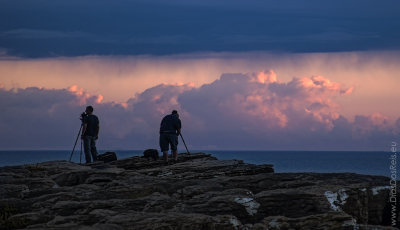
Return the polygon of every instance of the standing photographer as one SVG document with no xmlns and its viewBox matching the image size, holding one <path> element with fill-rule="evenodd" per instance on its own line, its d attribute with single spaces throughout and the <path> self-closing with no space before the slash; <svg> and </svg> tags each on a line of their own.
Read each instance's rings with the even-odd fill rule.
<svg viewBox="0 0 400 230">
<path fill-rule="evenodd" d="M 92 115 L 93 111 L 94 110 L 92 106 L 87 106 L 85 111 L 86 112 L 82 114 L 82 119 L 83 127 L 82 134 L 81 138 L 83 139 L 85 156 L 86 160 L 86 163 L 91 163 L 91 156 L 94 162 L 97 160 L 97 155 L 98 155 L 96 147 L 96 140 L 98 139 L 99 129 L 99 120 L 97 116 L 93 114 Z"/>
<path fill-rule="evenodd" d="M 160 127 L 160 135 L 159 142 L 161 150 L 163 153 L 163 157 L 165 162 L 168 162 L 168 153 L 169 147 L 170 145 L 171 149 L 175 163 L 177 161 L 178 153 L 177 149 L 178 141 L 178 137 L 180 134 L 182 125 L 181 124 L 181 120 L 179 119 L 179 115 L 177 111 L 173 110 L 171 114 L 167 115 L 162 119 Z"/>
</svg>

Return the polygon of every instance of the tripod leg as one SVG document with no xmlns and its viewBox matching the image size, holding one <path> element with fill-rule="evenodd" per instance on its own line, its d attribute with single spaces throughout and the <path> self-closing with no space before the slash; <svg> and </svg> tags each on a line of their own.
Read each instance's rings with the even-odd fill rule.
<svg viewBox="0 0 400 230">
<path fill-rule="evenodd" d="M 182 134 L 180 134 L 182 140 L 186 149 L 188 154 L 190 155 L 190 153 L 183 138 Z"/>
<path fill-rule="evenodd" d="M 81 165 L 82 155 L 82 146 L 83 144 L 81 139 L 81 143 L 80 154 L 80 163 Z"/>
<path fill-rule="evenodd" d="M 72 151 L 70 155 L 69 162 L 71 162 L 72 156 L 74 152 L 76 145 L 82 129 L 83 125 L 81 125 L 79 130 L 78 133 L 77 137 L 76 138 L 75 143 L 73 147 Z"/>
</svg>

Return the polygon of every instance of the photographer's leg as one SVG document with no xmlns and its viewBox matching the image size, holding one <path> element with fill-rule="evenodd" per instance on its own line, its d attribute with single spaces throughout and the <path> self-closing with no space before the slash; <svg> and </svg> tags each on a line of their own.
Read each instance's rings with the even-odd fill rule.
<svg viewBox="0 0 400 230">
<path fill-rule="evenodd" d="M 93 160 L 93 161 L 97 161 L 97 156 L 98 154 L 96 146 L 96 142 L 95 137 L 91 137 L 91 153 Z"/>
<path fill-rule="evenodd" d="M 165 162 L 168 162 L 168 151 L 163 151 L 163 158 Z"/>
<path fill-rule="evenodd" d="M 163 152 L 163 158 L 165 162 L 168 162 L 168 150 L 169 146 L 168 141 L 167 134 L 160 134 L 159 142 L 161 151 Z"/>
<path fill-rule="evenodd" d="M 91 163 L 91 153 L 90 144 L 90 140 L 88 136 L 85 136 L 83 139 L 84 147 L 85 157 L 86 163 Z"/>
</svg>

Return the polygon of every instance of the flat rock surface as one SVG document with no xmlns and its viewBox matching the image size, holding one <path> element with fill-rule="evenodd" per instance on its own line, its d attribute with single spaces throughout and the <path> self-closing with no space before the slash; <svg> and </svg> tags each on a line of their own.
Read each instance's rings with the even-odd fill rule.
<svg viewBox="0 0 400 230">
<path fill-rule="evenodd" d="M 80 165 L 65 161 L 46 162 L 33 165 L 14 166 L 0 168 L 0 229 L 189 229 L 391 229 L 391 211 L 389 197 L 391 188 L 389 178 L 348 173 L 274 173 L 272 165 L 261 165 L 247 164 L 239 160 L 218 160 L 209 154 L 198 153 L 194 154 L 180 154 L 177 162 L 166 164 L 161 160 L 153 161 L 138 156 L 107 163 L 98 162 L 87 165 Z"/>
</svg>

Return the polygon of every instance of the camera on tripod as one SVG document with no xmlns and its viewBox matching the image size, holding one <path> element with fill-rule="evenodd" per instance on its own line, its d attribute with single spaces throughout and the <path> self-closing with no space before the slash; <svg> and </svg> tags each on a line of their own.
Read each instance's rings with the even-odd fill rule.
<svg viewBox="0 0 400 230">
<path fill-rule="evenodd" d="M 88 115 L 86 112 L 84 112 L 80 115 L 80 119 L 83 123 L 84 118 Z"/>
<path fill-rule="evenodd" d="M 84 120 L 86 116 L 87 116 L 89 115 L 85 112 L 81 113 L 79 120 L 80 119 L 81 121 L 81 125 L 76 138 L 75 143 L 72 150 L 69 160 L 71 163 L 72 157 L 72 156 L 74 152 L 77 142 L 82 130 L 82 128 L 84 124 Z M 81 142 L 81 147 L 80 162 L 81 164 L 82 152 L 82 140 Z"/>
</svg>

